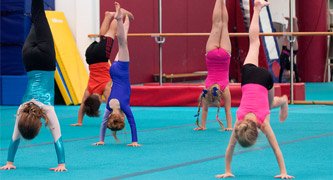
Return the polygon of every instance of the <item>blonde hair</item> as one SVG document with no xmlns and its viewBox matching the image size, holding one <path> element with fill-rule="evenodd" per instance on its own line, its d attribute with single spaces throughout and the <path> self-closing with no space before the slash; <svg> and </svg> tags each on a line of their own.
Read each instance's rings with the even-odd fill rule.
<svg viewBox="0 0 333 180">
<path fill-rule="evenodd" d="M 35 104 L 31 102 L 25 104 L 24 105 L 23 109 L 19 112 L 18 117 L 19 115 L 18 122 L 18 129 L 23 138 L 26 139 L 30 140 L 37 136 L 39 132 L 42 125 L 41 118 L 44 118 L 47 125 L 48 120 L 43 111 L 40 107 Z"/>
<path fill-rule="evenodd" d="M 108 118 L 107 124 L 107 128 L 108 128 L 113 131 L 113 135 L 114 137 L 118 142 L 118 139 L 116 133 L 117 131 L 122 130 L 125 126 L 124 117 L 124 113 L 120 110 L 118 111 L 121 113 L 111 113 L 111 114 Z"/>
<path fill-rule="evenodd" d="M 199 127 L 201 127 L 199 123 L 200 110 L 201 108 L 202 103 L 204 103 L 208 106 L 210 104 L 216 103 L 217 105 L 217 110 L 216 119 L 223 130 L 225 129 L 223 124 L 218 115 L 219 115 L 220 108 L 221 104 L 222 92 L 219 88 L 219 85 L 215 84 L 211 86 L 210 87 L 208 90 L 204 89 L 200 95 L 199 97 L 198 104 L 198 110 L 196 116 L 195 114 L 196 120 L 196 125 Z"/>
<path fill-rule="evenodd" d="M 252 146 L 256 142 L 258 135 L 258 131 L 256 123 L 254 121 L 247 119 L 246 119 L 242 121 L 235 129 L 236 138 L 241 146 L 244 147 L 248 147 Z"/>
</svg>

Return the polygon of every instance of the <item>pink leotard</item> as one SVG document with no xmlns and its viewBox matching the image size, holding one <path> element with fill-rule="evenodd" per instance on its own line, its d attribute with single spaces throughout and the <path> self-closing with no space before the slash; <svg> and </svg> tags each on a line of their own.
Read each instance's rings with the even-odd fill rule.
<svg viewBox="0 0 333 180">
<path fill-rule="evenodd" d="M 257 118 L 259 122 L 259 125 L 263 123 L 267 115 L 270 114 L 269 104 L 268 95 L 268 91 L 264 86 L 257 84 L 247 84 L 242 86 L 242 94 L 241 103 L 237 111 L 237 118 L 239 122 L 243 121 L 245 116 L 249 113 L 254 113 Z"/>
<path fill-rule="evenodd" d="M 224 90 L 225 88 L 229 83 L 229 73 L 230 55 L 227 51 L 222 48 L 218 48 L 208 52 L 206 55 L 206 63 L 208 74 L 205 83 L 206 88 L 208 88 L 214 84 L 218 84 L 219 85 L 221 90 Z"/>
</svg>

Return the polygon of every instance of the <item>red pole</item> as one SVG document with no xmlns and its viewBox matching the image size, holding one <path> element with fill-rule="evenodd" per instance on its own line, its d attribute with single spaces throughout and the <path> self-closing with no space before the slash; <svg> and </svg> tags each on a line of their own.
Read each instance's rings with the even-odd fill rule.
<svg viewBox="0 0 333 180">
<path fill-rule="evenodd" d="M 298 37 L 299 47 L 299 51 L 297 57 L 297 65 L 299 69 L 299 73 L 301 78 L 301 81 L 306 82 L 322 82 L 324 78 L 324 72 L 326 63 L 327 53 L 327 36 L 304 36 Z M 299 31 L 303 32 L 328 31 L 327 22 L 327 0 L 318 0 L 312 1 L 296 0 L 296 14 L 298 19 Z"/>
</svg>

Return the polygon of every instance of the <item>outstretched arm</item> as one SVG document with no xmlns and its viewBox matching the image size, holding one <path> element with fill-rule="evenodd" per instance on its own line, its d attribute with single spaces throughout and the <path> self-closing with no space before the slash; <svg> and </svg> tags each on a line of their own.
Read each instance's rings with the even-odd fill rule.
<svg viewBox="0 0 333 180">
<path fill-rule="evenodd" d="M 100 131 L 100 138 L 99 142 L 94 143 L 93 145 L 104 145 L 105 133 L 106 133 L 107 125 L 108 118 L 111 113 L 108 109 L 105 109 L 105 114 L 104 112 L 103 120 L 101 124 Z"/>
<path fill-rule="evenodd" d="M 132 143 L 130 144 L 128 144 L 128 146 L 132 146 L 135 147 L 140 146 L 142 145 L 138 144 L 138 140 L 137 135 L 136 125 L 133 114 L 129 105 L 128 105 L 122 109 L 126 116 L 131 129 L 132 141 Z"/>
<path fill-rule="evenodd" d="M 65 166 L 65 154 L 64 147 L 61 134 L 60 125 L 56 114 L 53 106 L 47 106 L 45 105 L 42 107 L 48 119 L 48 123 L 47 125 L 49 128 L 52 134 L 54 140 L 54 144 L 57 156 L 58 162 L 58 166 L 54 168 L 50 168 L 50 170 L 58 172 L 59 171 L 67 171 L 66 167 Z"/>
<path fill-rule="evenodd" d="M 280 171 L 280 175 L 275 176 L 275 178 L 288 179 L 293 178 L 293 176 L 288 175 L 287 172 L 284 161 L 283 155 L 281 151 L 277 141 L 274 133 L 270 125 L 270 121 L 269 118 L 270 117 L 266 118 L 263 124 L 260 129 L 262 130 L 262 131 L 266 136 L 273 150 L 279 165 Z"/>
<path fill-rule="evenodd" d="M 83 110 L 84 106 L 84 103 L 87 98 L 87 96 L 88 98 L 90 94 L 87 88 L 84 93 L 84 96 L 83 96 L 81 104 L 79 110 L 78 115 L 78 119 L 77 123 L 73 124 L 70 125 L 73 126 L 82 126 L 83 122 L 84 114 Z"/>
<path fill-rule="evenodd" d="M 7 158 L 7 162 L 6 165 L 5 165 L 0 168 L 1 170 L 5 170 L 16 169 L 16 166 L 14 166 L 14 159 L 20 142 L 20 138 L 21 136 L 19 131 L 18 128 L 19 113 L 20 111 L 23 107 L 23 105 L 21 105 L 18 110 L 16 115 L 16 119 L 14 127 L 14 130 L 11 141 L 9 146 Z"/>
<path fill-rule="evenodd" d="M 221 178 L 234 177 L 234 176 L 231 171 L 231 166 L 232 156 L 237 142 L 235 134 L 235 131 L 234 129 L 230 138 L 228 146 L 226 151 L 225 162 L 226 167 L 225 168 L 225 172 L 224 174 L 216 175 L 216 178 Z M 235 129 L 235 127 L 233 128 Z"/>
</svg>

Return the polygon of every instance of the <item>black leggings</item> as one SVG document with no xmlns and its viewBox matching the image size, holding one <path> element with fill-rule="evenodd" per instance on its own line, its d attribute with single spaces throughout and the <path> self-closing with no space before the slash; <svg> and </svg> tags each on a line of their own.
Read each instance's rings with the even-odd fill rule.
<svg viewBox="0 0 333 180">
<path fill-rule="evenodd" d="M 98 42 L 94 41 L 86 50 L 85 57 L 86 55 L 86 61 L 89 65 L 102 62 L 108 62 L 112 48 L 114 40 L 110 37 L 102 36 L 100 38 L 100 42 Z"/>
<path fill-rule="evenodd" d="M 52 35 L 45 13 L 44 8 L 44 4 L 43 0 L 32 0 L 31 12 L 32 14 L 32 25 L 28 36 L 24 44 L 22 51 L 23 63 L 27 72 L 34 70 L 55 71 L 55 67 L 56 63 L 55 56 L 54 44 Z"/>
<path fill-rule="evenodd" d="M 241 86 L 248 84 L 258 84 L 263 86 L 268 90 L 270 90 L 273 86 L 274 82 L 272 77 L 268 70 L 265 69 L 257 66 L 253 64 L 244 64 L 241 71 L 242 77 Z"/>
</svg>

